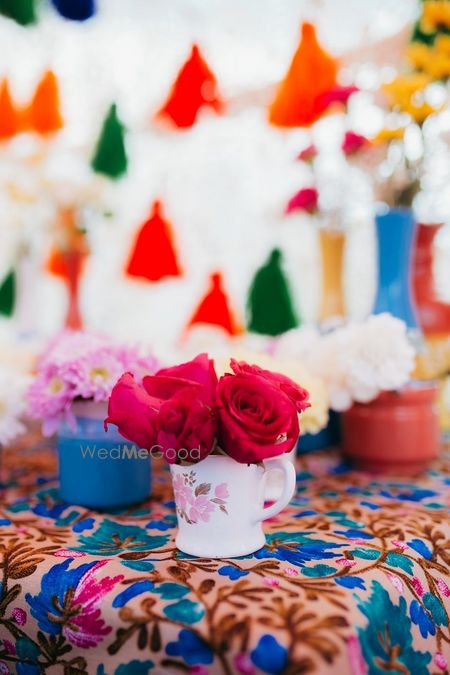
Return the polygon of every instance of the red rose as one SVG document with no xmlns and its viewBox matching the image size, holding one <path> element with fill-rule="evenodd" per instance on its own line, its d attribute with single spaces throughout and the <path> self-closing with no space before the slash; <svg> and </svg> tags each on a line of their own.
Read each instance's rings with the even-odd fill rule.
<svg viewBox="0 0 450 675">
<path fill-rule="evenodd" d="M 235 460 L 242 463 L 253 463 L 288 452 L 295 446 L 299 435 L 298 413 L 295 405 L 286 393 L 275 383 L 265 377 L 248 372 L 239 372 L 234 375 L 226 374 L 219 381 L 217 388 L 217 396 L 219 420 L 219 438 L 222 449 Z"/>
<path fill-rule="evenodd" d="M 298 191 L 288 202 L 285 208 L 285 213 L 288 214 L 298 210 L 313 214 L 317 212 L 319 195 L 317 189 L 313 187 L 308 188 L 304 188 Z"/>
<path fill-rule="evenodd" d="M 256 365 L 250 365 L 242 361 L 238 363 L 235 359 L 231 359 L 230 364 L 232 369 L 235 374 L 242 373 L 251 373 L 262 377 L 269 380 L 283 391 L 292 401 L 295 405 L 298 412 L 302 412 L 310 406 L 309 399 L 309 392 L 301 387 L 288 377 L 282 374 L 266 370 Z"/>
<path fill-rule="evenodd" d="M 143 378 L 143 385 L 148 394 L 162 401 L 170 399 L 172 396 L 185 387 L 193 387 L 202 392 L 202 397 L 209 401 L 212 405 L 214 401 L 215 391 L 217 384 L 217 376 L 214 368 L 214 364 L 213 360 L 208 358 L 207 354 L 202 353 L 189 362 L 172 367 L 161 369 L 154 375 Z"/>
<path fill-rule="evenodd" d="M 208 455 L 213 450 L 217 429 L 217 423 L 214 413 L 206 400 L 202 399 L 196 387 L 185 387 L 178 392 L 170 399 L 162 404 L 158 417 L 158 431 L 157 442 L 169 463 L 179 463 L 184 460 L 188 462 L 198 461 Z"/>
<path fill-rule="evenodd" d="M 108 416 L 105 422 L 105 431 L 109 423 L 117 426 L 120 433 L 126 438 L 135 443 L 141 448 L 149 449 L 156 443 L 157 431 L 157 406 L 158 402 L 154 399 L 134 380 L 134 376 L 130 373 L 125 373 L 117 382 L 111 393 L 108 405 Z"/>
</svg>

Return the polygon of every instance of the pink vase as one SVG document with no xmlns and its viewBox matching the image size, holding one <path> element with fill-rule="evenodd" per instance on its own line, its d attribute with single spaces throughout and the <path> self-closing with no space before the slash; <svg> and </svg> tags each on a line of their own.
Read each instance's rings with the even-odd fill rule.
<svg viewBox="0 0 450 675">
<path fill-rule="evenodd" d="M 431 461 L 438 456 L 440 441 L 437 398 L 438 390 L 434 385 L 407 387 L 398 392 L 383 392 L 371 403 L 355 403 L 342 417 L 343 451 L 359 468 L 376 473 L 407 475 L 415 475 L 426 469 Z"/>
</svg>

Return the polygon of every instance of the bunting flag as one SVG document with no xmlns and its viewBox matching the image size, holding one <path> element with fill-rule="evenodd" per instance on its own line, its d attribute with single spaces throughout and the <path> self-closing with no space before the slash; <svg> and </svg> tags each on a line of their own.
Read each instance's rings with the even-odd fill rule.
<svg viewBox="0 0 450 675">
<path fill-rule="evenodd" d="M 198 46 L 194 44 L 189 57 L 182 67 L 177 76 L 166 101 L 157 114 L 156 118 L 169 119 L 177 128 L 191 128 L 196 121 L 199 111 L 204 107 L 212 108 L 217 114 L 223 110 L 224 105 L 217 91 L 217 82 L 215 76 L 202 56 Z"/>
<path fill-rule="evenodd" d="M 236 335 L 242 332 L 242 328 L 235 318 L 233 313 L 230 308 L 227 295 L 223 289 L 222 273 L 217 272 L 210 275 L 210 286 L 207 292 L 198 305 L 188 323 L 187 328 L 200 324 L 207 324 L 221 327 L 230 335 Z"/>
<path fill-rule="evenodd" d="M 139 231 L 125 272 L 130 276 L 142 278 L 155 282 L 167 277 L 181 276 L 182 272 L 178 263 L 175 248 L 173 243 L 172 226 L 162 215 L 162 204 L 157 199 L 153 204 L 152 211 L 148 219 L 144 222 Z"/>
<path fill-rule="evenodd" d="M 95 0 L 50 0 L 60 15 L 66 19 L 76 21 L 86 21 L 94 15 L 96 11 L 96 4 Z"/>
<path fill-rule="evenodd" d="M 302 23 L 301 40 L 284 80 L 280 84 L 274 100 L 269 108 L 269 120 L 273 125 L 281 127 L 309 127 L 322 116 L 326 108 L 326 104 L 323 98 L 325 94 L 336 87 L 337 63 L 335 59 L 320 47 L 316 34 L 315 27 L 309 23 Z"/>
<path fill-rule="evenodd" d="M 55 74 L 49 70 L 43 76 L 37 87 L 31 102 L 24 114 L 25 123 L 24 124 L 25 128 L 36 132 L 45 135 L 55 132 L 62 128 L 63 122 L 60 110 L 60 106 L 58 84 Z"/>
<path fill-rule="evenodd" d="M 36 22 L 35 1 L 33 0 L 0 0 L 0 14 L 12 19 L 22 26 L 27 26 Z"/>
<path fill-rule="evenodd" d="M 248 303 L 249 320 L 248 325 L 249 331 L 266 335 L 277 336 L 299 325 L 294 311 L 287 281 L 282 269 L 282 255 L 278 249 L 274 249 L 266 262 L 256 273 L 249 292 Z"/>
<path fill-rule="evenodd" d="M 16 277 L 14 269 L 11 269 L 6 276 L 0 285 L 0 315 L 8 317 L 12 316 L 15 307 L 16 293 Z"/>
<path fill-rule="evenodd" d="M 103 123 L 102 129 L 99 137 L 94 155 L 91 161 L 91 165 L 94 171 L 109 176 L 110 178 L 117 179 L 126 173 L 128 163 L 125 146 L 124 135 L 124 126 L 118 116 L 116 104 L 112 104 Z"/>
<path fill-rule="evenodd" d="M 0 89 L 0 140 L 5 140 L 11 138 L 19 131 L 20 123 L 19 114 L 15 107 L 10 94 L 8 81 L 5 79 L 2 83 Z"/>
</svg>

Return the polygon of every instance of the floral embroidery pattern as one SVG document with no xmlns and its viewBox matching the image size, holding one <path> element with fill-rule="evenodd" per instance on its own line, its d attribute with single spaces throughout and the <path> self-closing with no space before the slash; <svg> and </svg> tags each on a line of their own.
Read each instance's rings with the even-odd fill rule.
<svg viewBox="0 0 450 675">
<path fill-rule="evenodd" d="M 0 674 L 26 675 L 150 675 L 154 672 L 183 673 L 190 675 L 290 675 L 296 673 L 323 675 L 446 674 L 450 661 L 450 526 L 448 521 L 450 458 L 445 455 L 427 474 L 414 481 L 373 478 L 352 471 L 331 452 L 299 457 L 297 491 L 291 503 L 283 512 L 265 524 L 267 545 L 250 556 L 225 560 L 196 559 L 178 552 L 174 542 L 177 522 L 169 473 L 155 467 L 153 500 L 132 509 L 105 515 L 59 501 L 55 480 L 54 454 L 42 449 L 34 453 L 29 443 L 23 456 L 18 448 L 4 451 L 7 481 L 0 511 Z M 228 500 L 226 485 L 210 486 L 205 494 L 195 496 L 196 477 L 178 482 L 187 517 L 197 498 Z"/>
<path fill-rule="evenodd" d="M 218 509 L 227 515 L 226 500 L 229 496 L 227 486 L 224 482 L 217 485 L 212 493 L 211 483 L 200 483 L 196 485 L 196 472 L 192 470 L 187 473 L 177 474 L 173 481 L 173 486 L 178 515 L 185 520 L 189 524 L 195 524 L 199 522 L 208 522 L 212 513 Z"/>
</svg>

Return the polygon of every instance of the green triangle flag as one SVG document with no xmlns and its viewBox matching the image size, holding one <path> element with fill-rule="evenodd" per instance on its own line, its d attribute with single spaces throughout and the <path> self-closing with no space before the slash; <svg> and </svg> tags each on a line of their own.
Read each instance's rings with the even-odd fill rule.
<svg viewBox="0 0 450 675">
<path fill-rule="evenodd" d="M 36 22 L 35 4 L 35 0 L 0 0 L 0 13 L 14 20 L 22 26 L 26 26 Z"/>
<path fill-rule="evenodd" d="M 249 316 L 248 329 L 253 332 L 274 336 L 279 335 L 299 325 L 293 307 L 287 281 L 281 266 L 282 256 L 278 249 L 274 249 L 265 263 L 256 273 L 249 291 L 248 304 L 248 312 Z"/>
<path fill-rule="evenodd" d="M 16 280 L 13 268 L 5 277 L 0 286 L 0 314 L 9 317 L 13 314 L 15 304 L 16 288 Z"/>
<path fill-rule="evenodd" d="M 116 179 L 123 175 L 127 169 L 127 159 L 124 140 L 124 126 L 118 117 L 116 104 L 112 104 L 104 121 L 95 152 L 91 162 L 91 166 L 95 172 L 105 174 L 111 178 Z"/>
</svg>

